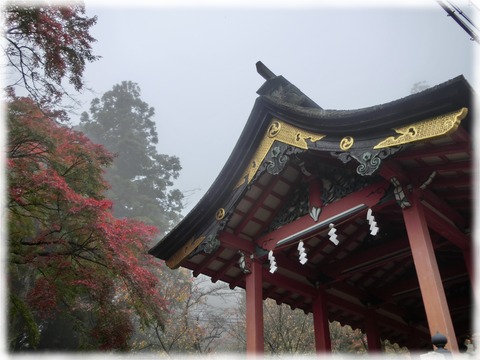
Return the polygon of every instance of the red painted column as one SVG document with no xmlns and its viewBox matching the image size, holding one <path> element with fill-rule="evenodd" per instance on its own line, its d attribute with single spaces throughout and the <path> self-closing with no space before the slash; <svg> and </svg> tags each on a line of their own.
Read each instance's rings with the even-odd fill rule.
<svg viewBox="0 0 480 360">
<path fill-rule="evenodd" d="M 380 335 L 378 329 L 376 321 L 376 312 L 372 309 L 368 309 L 365 315 L 365 323 L 366 333 L 368 348 L 368 353 L 377 353 L 382 351 Z"/>
<path fill-rule="evenodd" d="M 312 307 L 314 324 L 315 344 L 316 353 L 318 354 L 331 353 L 331 342 L 326 302 L 325 289 L 319 289 L 317 297 L 313 301 Z"/>
<path fill-rule="evenodd" d="M 419 284 L 422 296 L 431 337 L 438 331 L 447 337 L 448 341 L 446 347 L 451 351 L 458 352 L 458 346 L 446 298 L 439 270 L 425 217 L 424 210 L 417 193 L 411 195 L 411 207 L 403 208 L 403 214 Z"/>
<path fill-rule="evenodd" d="M 246 275 L 246 345 L 247 355 L 264 354 L 264 335 L 263 312 L 262 281 L 262 264 L 254 260 L 252 261 L 250 269 L 251 273 Z"/>
</svg>

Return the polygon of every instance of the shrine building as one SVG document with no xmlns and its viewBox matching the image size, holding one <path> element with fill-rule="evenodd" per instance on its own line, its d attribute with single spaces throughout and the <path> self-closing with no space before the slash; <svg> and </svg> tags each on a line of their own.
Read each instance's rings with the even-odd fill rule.
<svg viewBox="0 0 480 360">
<path fill-rule="evenodd" d="M 247 353 L 264 353 L 264 342 L 262 301 L 267 298 L 313 314 L 316 352 L 330 353 L 331 345 L 328 322 L 336 320 L 366 333 L 369 352 L 381 351 L 381 340 L 387 339 L 413 351 L 432 351 L 432 335 L 438 332 L 448 337 L 447 349 L 458 353 L 458 338 L 473 332 L 474 284 L 472 229 L 473 200 L 472 183 L 473 91 L 462 75 L 431 88 L 384 104 L 355 110 L 325 110 L 282 76 L 277 76 L 259 61 L 257 71 L 265 79 L 244 129 L 228 160 L 211 187 L 199 202 L 172 231 L 150 250 L 150 254 L 164 260 L 170 268 L 184 267 L 192 270 L 194 275 L 204 274 L 214 281 L 225 281 L 231 288 L 240 287 L 246 289 Z"/>
</svg>

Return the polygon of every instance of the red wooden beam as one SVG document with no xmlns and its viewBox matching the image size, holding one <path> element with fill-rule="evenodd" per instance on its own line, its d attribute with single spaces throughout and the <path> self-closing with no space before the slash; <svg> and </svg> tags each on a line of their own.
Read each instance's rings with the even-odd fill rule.
<svg viewBox="0 0 480 360">
<path fill-rule="evenodd" d="M 204 260 L 195 268 L 193 272 L 193 276 L 196 277 L 201 273 L 215 260 L 220 257 L 221 254 L 224 249 L 224 247 L 219 245 L 219 249 L 214 253 L 216 254 L 207 254 Z"/>
<path fill-rule="evenodd" d="M 409 177 L 407 173 L 403 168 L 400 163 L 392 159 L 389 160 L 382 163 L 379 174 L 387 180 L 390 181 L 390 179 L 394 177 L 404 186 L 410 183 Z"/>
<path fill-rule="evenodd" d="M 464 233 L 459 230 L 455 225 L 450 222 L 445 218 L 441 216 L 432 208 L 422 205 L 419 200 L 419 205 L 424 209 L 423 212 L 425 215 L 428 227 L 434 231 L 438 234 L 444 237 L 452 243 L 462 249 L 468 249 L 470 246 L 470 237 Z"/>
<path fill-rule="evenodd" d="M 235 250 L 239 250 L 249 254 L 251 254 L 254 252 L 255 244 L 250 241 L 239 237 L 233 234 L 226 231 L 223 231 L 218 234 L 217 238 L 221 242 L 222 246 L 230 248 Z"/>
<path fill-rule="evenodd" d="M 215 283 L 224 276 L 229 269 L 236 264 L 237 264 L 239 257 L 234 255 L 230 260 L 226 262 L 224 266 L 217 271 L 216 271 L 214 276 L 211 277 L 211 281 L 214 283 Z"/>
<path fill-rule="evenodd" d="M 356 214 L 361 211 L 378 203 L 385 193 L 390 184 L 386 181 L 373 184 L 334 202 L 324 207 L 317 223 L 308 214 L 267 234 L 255 240 L 261 247 L 267 250 L 273 250 L 279 242 L 288 240 L 290 238 L 294 238 L 298 236 L 298 241 L 301 237 L 305 238 L 321 231 L 328 227 L 330 222 L 343 221 L 348 217 Z"/>
<path fill-rule="evenodd" d="M 428 189 L 423 189 L 421 195 L 423 199 L 427 202 L 434 208 L 456 224 L 459 228 L 463 228 L 467 225 L 467 221 L 454 209 L 449 205 L 442 199 Z"/>
</svg>

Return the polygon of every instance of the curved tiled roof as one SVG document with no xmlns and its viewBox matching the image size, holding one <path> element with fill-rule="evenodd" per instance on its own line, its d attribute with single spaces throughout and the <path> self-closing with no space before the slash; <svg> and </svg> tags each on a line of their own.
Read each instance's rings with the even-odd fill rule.
<svg viewBox="0 0 480 360">
<path fill-rule="evenodd" d="M 469 99 L 473 91 L 463 76 L 459 76 L 443 83 L 420 92 L 387 103 L 354 110 L 324 110 L 282 76 L 276 76 L 267 80 L 257 92 L 259 94 L 248 120 L 229 158 L 215 181 L 199 202 L 173 230 L 148 252 L 162 259 L 167 259 L 193 236 L 198 235 L 197 230 L 205 224 L 230 194 L 259 143 L 272 117 L 276 117 L 300 128 L 325 134 L 342 135 L 347 132 L 352 135 L 362 135 L 367 138 L 374 134 L 390 132 L 392 128 L 407 124 L 464 107 L 470 107 L 470 99 L 467 104 L 464 99 Z"/>
</svg>

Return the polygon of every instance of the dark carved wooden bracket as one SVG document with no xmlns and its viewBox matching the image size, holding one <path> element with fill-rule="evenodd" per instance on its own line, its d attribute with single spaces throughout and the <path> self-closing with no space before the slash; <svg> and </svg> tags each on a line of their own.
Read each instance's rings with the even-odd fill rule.
<svg viewBox="0 0 480 360">
<path fill-rule="evenodd" d="M 354 149 L 347 151 L 343 152 L 335 151 L 330 152 L 331 155 L 339 159 L 344 163 L 347 163 L 353 158 L 360 164 L 356 170 L 359 175 L 364 176 L 369 176 L 375 173 L 378 169 L 383 159 L 385 159 L 391 155 L 397 152 L 403 147 L 398 146 L 396 147 L 391 147 L 377 150 L 368 148 L 369 149 Z"/>
</svg>

